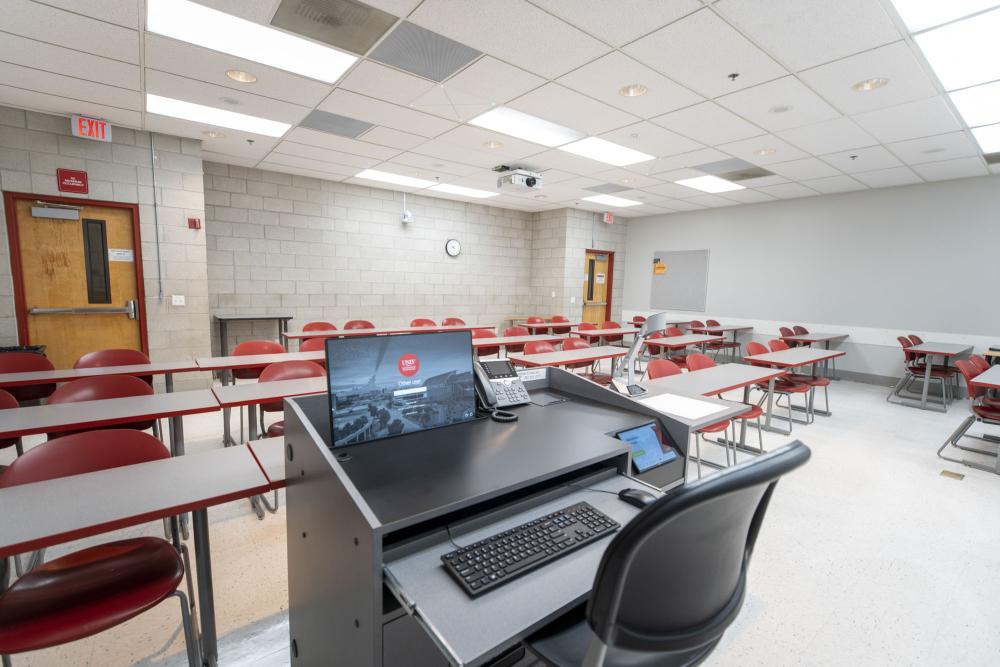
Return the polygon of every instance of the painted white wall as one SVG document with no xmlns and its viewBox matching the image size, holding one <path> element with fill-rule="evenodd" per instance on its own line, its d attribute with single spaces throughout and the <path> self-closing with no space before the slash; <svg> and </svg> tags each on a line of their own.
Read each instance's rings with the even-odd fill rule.
<svg viewBox="0 0 1000 667">
<path fill-rule="evenodd" d="M 895 336 L 915 332 L 926 340 L 967 343 L 978 348 L 1000 343 L 1000 306 L 991 292 L 1000 280 L 996 229 L 1000 229 L 1000 177 L 991 176 L 935 183 L 713 209 L 633 219 L 628 224 L 623 317 L 651 312 L 650 295 L 652 253 L 661 250 L 710 249 L 707 312 L 680 315 L 753 325 L 755 339 L 770 339 L 781 325 L 801 324 L 813 331 L 847 332 L 852 337 L 840 347 L 849 353 L 839 366 L 856 372 L 885 376 L 898 375 L 902 357 Z"/>
</svg>

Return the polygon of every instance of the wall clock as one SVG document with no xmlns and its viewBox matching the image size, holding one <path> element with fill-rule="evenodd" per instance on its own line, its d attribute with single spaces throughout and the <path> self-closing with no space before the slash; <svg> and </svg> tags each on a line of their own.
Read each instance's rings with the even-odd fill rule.
<svg viewBox="0 0 1000 667">
<path fill-rule="evenodd" d="M 446 241 L 445 249 L 447 254 L 452 257 L 457 257 L 461 252 L 461 246 L 460 242 L 456 239 L 450 239 Z"/>
</svg>

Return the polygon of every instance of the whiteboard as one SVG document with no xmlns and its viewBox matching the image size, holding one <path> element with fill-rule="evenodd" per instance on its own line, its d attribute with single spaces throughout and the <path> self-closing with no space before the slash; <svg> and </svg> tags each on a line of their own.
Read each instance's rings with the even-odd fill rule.
<svg viewBox="0 0 1000 667">
<path fill-rule="evenodd" d="M 655 251 L 653 257 L 650 306 L 653 309 L 703 312 L 706 310 L 709 262 L 709 250 L 668 251 Z"/>
</svg>

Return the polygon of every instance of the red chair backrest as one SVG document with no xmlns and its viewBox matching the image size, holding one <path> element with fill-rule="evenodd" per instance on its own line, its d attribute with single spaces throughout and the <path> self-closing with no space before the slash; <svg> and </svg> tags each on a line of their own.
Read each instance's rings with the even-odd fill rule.
<svg viewBox="0 0 1000 667">
<path fill-rule="evenodd" d="M 410 321 L 410 327 L 432 327 L 437 326 L 433 320 L 425 318 L 416 318 Z"/>
<path fill-rule="evenodd" d="M 645 322 L 647 318 L 643 316 L 634 316 L 632 320 L 635 323 L 643 323 Z"/>
<path fill-rule="evenodd" d="M 705 324 L 701 321 L 697 320 L 693 320 L 689 322 L 689 327 L 692 328 L 700 328 L 705 326 Z"/>
<path fill-rule="evenodd" d="M 531 316 L 526 319 L 526 323 L 533 324 L 540 324 L 545 323 L 544 317 L 536 316 Z"/>
<path fill-rule="evenodd" d="M 923 343 L 924 341 L 918 336 L 914 334 L 910 334 L 909 337 L 910 340 L 913 345 L 919 345 Z"/>
<path fill-rule="evenodd" d="M 706 325 L 711 327 L 714 326 L 720 326 L 720 325 L 719 321 L 713 319 L 709 319 L 707 320 L 706 321 Z"/>
<path fill-rule="evenodd" d="M 794 334 L 793 330 L 788 327 L 783 326 L 779 328 L 779 332 L 781 336 L 793 336 Z"/>
<path fill-rule="evenodd" d="M 136 377 L 128 376 L 109 375 L 82 378 L 68 382 L 58 387 L 49 398 L 49 404 L 69 403 L 134 396 L 153 395 L 153 390 L 147 383 Z"/>
<path fill-rule="evenodd" d="M 621 326 L 618 322 L 612 321 L 606 321 L 602 323 L 600 328 L 605 329 L 612 329 L 621 328 Z"/>
<path fill-rule="evenodd" d="M 974 354 L 970 356 L 969 360 L 973 365 L 979 372 L 984 372 L 990 368 L 989 362 L 982 356 Z"/>
<path fill-rule="evenodd" d="M 566 326 L 564 327 L 552 327 L 550 331 L 554 334 L 565 334 L 570 333 L 570 327 Z M 559 315 L 555 315 L 550 318 L 550 322 L 555 323 L 567 323 L 570 321 L 565 316 Z"/>
<path fill-rule="evenodd" d="M 790 349 L 789 345 L 785 341 L 778 339 L 773 339 L 768 341 L 768 344 L 772 352 L 776 352 Z"/>
<path fill-rule="evenodd" d="M 12 373 L 46 371 L 54 370 L 54 366 L 44 355 L 28 352 L 5 352 L 0 354 L 0 373 Z M 8 390 L 19 402 L 40 399 L 51 395 L 55 388 L 55 384 L 47 384 L 43 385 L 29 385 L 18 387 L 13 387 Z"/>
<path fill-rule="evenodd" d="M 904 357 L 905 362 L 910 362 L 914 360 L 919 356 L 917 353 L 906 350 L 913 344 L 907 336 L 897 336 L 897 340 L 903 349 Z"/>
<path fill-rule="evenodd" d="M 954 364 L 964 378 L 969 398 L 974 399 L 986 394 L 988 390 L 984 387 L 977 387 L 972 384 L 972 380 L 980 373 L 969 360 L 957 360 Z"/>
<path fill-rule="evenodd" d="M 686 364 L 689 371 L 696 371 L 713 367 L 717 364 L 709 357 L 703 354 L 697 353 L 692 354 L 688 354 L 686 358 Z"/>
<path fill-rule="evenodd" d="M 595 330 L 599 327 L 593 323 L 581 323 L 576 329 L 584 331 L 589 330 Z"/>
<path fill-rule="evenodd" d="M 467 323 L 460 318 L 454 317 L 447 317 L 442 320 L 442 326 L 463 326 Z"/>
<path fill-rule="evenodd" d="M 494 332 L 487 329 L 475 329 L 471 331 L 471 336 L 473 339 L 480 338 L 492 338 L 497 336 Z"/>
<path fill-rule="evenodd" d="M 768 353 L 767 347 L 761 343 L 756 341 L 747 342 L 747 350 L 748 356 L 754 356 Z M 768 366 L 767 362 L 751 361 L 751 365 L 760 366 Z"/>
<path fill-rule="evenodd" d="M 475 329 L 471 331 L 471 336 L 473 339 L 482 338 L 495 338 L 496 336 L 495 332 L 485 329 Z M 495 347 L 481 347 L 476 349 L 477 356 L 482 357 L 495 355 L 499 354 L 500 349 L 498 345 Z"/>
<path fill-rule="evenodd" d="M 105 349 L 84 354 L 75 362 L 73 368 L 78 369 L 117 366 L 151 364 L 150 359 L 146 354 L 138 350 L 130 349 Z M 152 375 L 139 377 L 148 384 L 152 384 Z"/>
<path fill-rule="evenodd" d="M 513 327 L 508 327 L 503 330 L 503 337 L 521 336 L 525 336 L 530 335 L 530 331 L 526 328 L 522 326 L 511 326 Z"/>
<path fill-rule="evenodd" d="M 4 488 L 151 461 L 170 458 L 169 452 L 162 442 L 150 435 L 137 430 L 123 429 L 89 431 L 68 435 L 39 445 L 29 450 L 13 461 L 0 477 L 0 488 Z"/>
<path fill-rule="evenodd" d="M 568 322 L 569 320 L 565 316 L 559 315 L 553 315 L 550 319 L 551 322 Z"/>
<path fill-rule="evenodd" d="M 793 330 L 796 335 L 804 335 L 810 332 L 804 327 L 800 325 L 793 326 Z"/>
<path fill-rule="evenodd" d="M 307 323 L 303 326 L 302 331 L 336 330 L 337 328 L 334 324 L 323 321 L 315 321 Z"/>
<path fill-rule="evenodd" d="M 293 360 L 273 363 L 264 368 L 260 373 L 259 382 L 266 382 L 307 378 L 325 376 L 325 369 L 313 361 Z M 260 409 L 265 412 L 272 412 L 283 411 L 283 400 L 261 404 Z"/>
<path fill-rule="evenodd" d="M 532 341 L 525 344 L 523 351 L 525 355 L 555 352 L 555 349 L 551 343 L 542 341 Z"/>
<path fill-rule="evenodd" d="M 351 320 L 345 323 L 344 328 L 346 330 L 369 329 L 375 328 L 375 326 L 372 322 L 365 320 Z"/>
<path fill-rule="evenodd" d="M 678 365 L 671 361 L 663 359 L 653 359 L 647 366 L 646 372 L 649 379 L 654 379 L 681 374 L 682 370 Z"/>
<path fill-rule="evenodd" d="M 667 337 L 674 337 L 683 335 L 683 331 L 677 327 L 668 327 L 665 332 Z"/>
<path fill-rule="evenodd" d="M 18 401 L 13 395 L 6 391 L 0 389 L 0 410 L 14 409 L 19 407 Z M 0 449 L 11 446 L 17 443 L 19 439 L 17 438 L 11 438 L 9 439 L 0 439 Z"/>
<path fill-rule="evenodd" d="M 299 352 L 316 351 L 321 351 L 325 349 L 326 338 L 310 338 L 302 341 L 299 346 Z"/>
<path fill-rule="evenodd" d="M 283 353 L 287 351 L 285 347 L 275 341 L 267 340 L 253 340 L 240 343 L 233 349 L 232 355 L 237 356 L 244 356 L 266 354 L 274 354 Z M 252 368 L 234 369 L 232 372 L 234 377 L 240 379 L 255 379 L 259 377 L 262 368 Z"/>
<path fill-rule="evenodd" d="M 561 345 L 561 350 L 566 351 L 591 348 L 591 344 L 582 338 L 572 337 L 564 340 Z"/>
</svg>

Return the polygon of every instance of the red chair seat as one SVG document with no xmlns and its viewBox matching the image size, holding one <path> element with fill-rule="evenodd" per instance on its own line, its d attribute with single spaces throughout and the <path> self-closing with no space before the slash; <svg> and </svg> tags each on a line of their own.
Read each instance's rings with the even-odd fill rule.
<svg viewBox="0 0 1000 667">
<path fill-rule="evenodd" d="M 749 409 L 745 412 L 737 416 L 738 419 L 745 420 L 756 419 L 763 416 L 764 412 L 762 408 L 755 404 L 746 404 Z"/>
<path fill-rule="evenodd" d="M 171 544 L 159 538 L 146 537 L 113 542 L 81 550 L 42 564 L 16 581 L 0 598 L 0 654 L 12 654 L 55 646 L 90 636 L 119 624 L 151 608 L 175 592 L 184 573 L 181 557 Z"/>
<path fill-rule="evenodd" d="M 280 420 L 269 425 L 266 431 L 266 437 L 276 437 L 284 435 L 284 421 Z"/>
<path fill-rule="evenodd" d="M 697 431 L 699 433 L 714 433 L 723 431 L 730 427 L 730 420 L 725 420 L 712 424 L 708 425 L 702 428 Z"/>
<path fill-rule="evenodd" d="M 830 386 L 830 379 L 823 377 L 814 377 L 809 375 L 793 374 L 785 377 L 789 381 L 797 383 L 807 384 L 814 387 Z"/>
<path fill-rule="evenodd" d="M 1000 422 L 1000 407 L 992 407 L 980 404 L 972 404 L 972 410 L 979 418 L 988 420 Z"/>
<path fill-rule="evenodd" d="M 781 393 L 807 393 L 811 388 L 809 385 L 800 383 L 792 382 L 782 379 L 776 379 L 774 383 L 774 391 Z M 766 382 L 756 385 L 761 389 L 766 391 L 768 386 Z"/>
<path fill-rule="evenodd" d="M 931 377 L 938 378 L 950 378 L 956 371 L 950 368 L 947 370 L 943 367 L 936 365 L 932 365 L 931 370 Z M 926 373 L 926 366 L 922 365 L 914 365 L 910 364 L 907 368 L 910 373 L 915 375 L 924 376 Z"/>
</svg>

